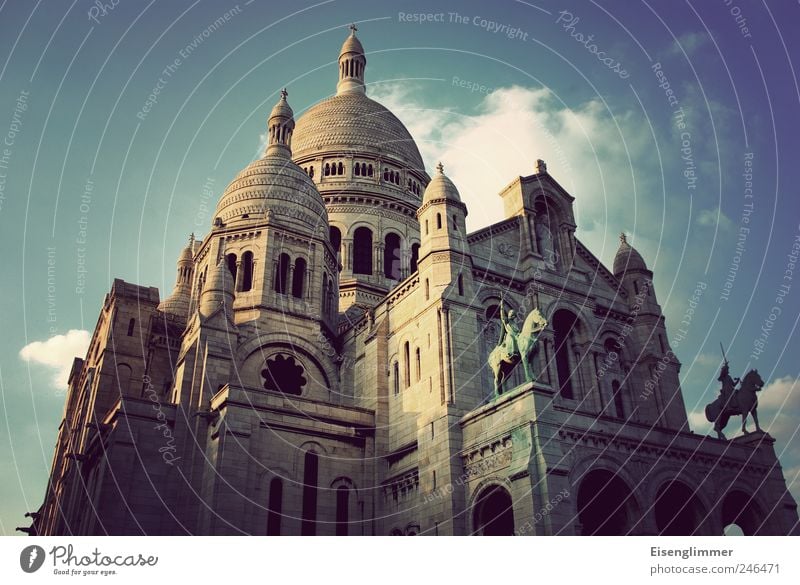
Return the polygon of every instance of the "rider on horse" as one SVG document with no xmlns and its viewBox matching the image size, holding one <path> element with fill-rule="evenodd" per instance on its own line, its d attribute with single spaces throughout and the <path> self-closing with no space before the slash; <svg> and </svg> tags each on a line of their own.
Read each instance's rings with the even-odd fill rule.
<svg viewBox="0 0 800 585">
<path fill-rule="evenodd" d="M 503 302 L 501 299 L 500 306 L 500 318 L 503 329 L 498 342 L 498 346 L 503 346 L 505 354 L 502 360 L 509 362 L 520 355 L 518 344 L 518 338 L 520 333 L 520 329 L 516 323 L 516 315 L 514 310 L 509 310 L 506 314 Z"/>
<path fill-rule="evenodd" d="M 733 407 L 732 400 L 734 398 L 736 385 L 740 383 L 740 378 L 732 379 L 729 373 L 729 365 L 727 360 L 725 360 L 722 366 L 718 381 L 722 382 L 722 386 L 720 390 L 720 395 L 722 402 L 723 412 Z"/>
</svg>

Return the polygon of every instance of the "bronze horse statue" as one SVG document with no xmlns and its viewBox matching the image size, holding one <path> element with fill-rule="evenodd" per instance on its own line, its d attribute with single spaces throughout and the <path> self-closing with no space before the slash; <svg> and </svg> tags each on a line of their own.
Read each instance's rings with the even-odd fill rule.
<svg viewBox="0 0 800 585">
<path fill-rule="evenodd" d="M 707 420 L 714 423 L 714 428 L 719 438 L 725 440 L 726 438 L 722 431 L 726 426 L 731 416 L 736 415 L 742 415 L 742 433 L 748 433 L 746 426 L 748 414 L 752 415 L 757 431 L 763 432 L 759 424 L 757 412 L 758 399 L 756 393 L 763 388 L 764 382 L 756 369 L 749 371 L 742 380 L 740 388 L 732 394 L 726 406 L 723 396 L 718 397 L 715 401 L 706 406 L 705 413 Z"/>
<path fill-rule="evenodd" d="M 503 384 L 513 369 L 521 362 L 524 367 L 526 382 L 534 382 L 534 375 L 531 359 L 535 353 L 537 339 L 539 334 L 547 325 L 547 321 L 537 307 L 527 315 L 521 330 L 517 330 L 514 320 L 514 314 L 513 310 L 506 315 L 501 302 L 500 315 L 504 330 L 499 343 L 491 352 L 488 359 L 488 363 L 494 374 L 494 388 L 497 396 L 503 393 Z"/>
</svg>

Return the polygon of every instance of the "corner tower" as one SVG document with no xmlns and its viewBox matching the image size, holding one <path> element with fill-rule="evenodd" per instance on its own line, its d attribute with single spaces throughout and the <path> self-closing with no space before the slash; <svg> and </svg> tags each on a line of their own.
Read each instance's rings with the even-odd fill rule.
<svg viewBox="0 0 800 585">
<path fill-rule="evenodd" d="M 656 297 L 652 271 L 647 266 L 642 256 L 627 240 L 627 236 L 623 232 L 620 236 L 620 244 L 613 263 L 614 276 L 620 281 L 620 286 L 626 293 L 632 326 L 630 353 L 634 356 L 631 388 L 637 393 L 630 398 L 637 407 L 638 418 L 643 422 L 678 430 L 687 428 L 687 417 L 679 380 L 680 363 L 669 345 L 664 316 Z"/>
</svg>

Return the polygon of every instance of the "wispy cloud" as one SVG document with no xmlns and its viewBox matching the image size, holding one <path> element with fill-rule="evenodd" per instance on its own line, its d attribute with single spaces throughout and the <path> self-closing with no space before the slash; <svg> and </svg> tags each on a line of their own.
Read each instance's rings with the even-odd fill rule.
<svg viewBox="0 0 800 585">
<path fill-rule="evenodd" d="M 718 227 L 721 231 L 730 232 L 734 227 L 733 221 L 720 211 L 719 206 L 715 209 L 707 209 L 699 211 L 697 215 L 696 222 L 698 226 L 711 228 Z"/>
<path fill-rule="evenodd" d="M 711 39 L 706 32 L 688 32 L 677 37 L 677 39 L 670 47 L 668 53 L 674 55 L 681 55 L 685 54 L 690 57 L 696 53 L 700 49 L 711 43 Z"/>
<path fill-rule="evenodd" d="M 85 330 L 69 330 L 66 334 L 53 336 L 44 341 L 37 341 L 30 343 L 22 348 L 19 353 L 20 358 L 27 362 L 43 366 L 53 371 L 52 383 L 53 387 L 59 390 L 67 389 L 67 381 L 72 364 L 75 357 L 83 357 L 88 349 L 91 337 L 89 332 Z"/>
</svg>

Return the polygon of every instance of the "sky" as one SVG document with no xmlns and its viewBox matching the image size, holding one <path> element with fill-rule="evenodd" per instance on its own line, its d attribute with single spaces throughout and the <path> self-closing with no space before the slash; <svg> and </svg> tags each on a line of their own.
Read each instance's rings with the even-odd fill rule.
<svg viewBox="0 0 800 585">
<path fill-rule="evenodd" d="M 537 158 L 574 197 L 578 237 L 609 267 L 623 230 L 650 266 L 674 351 L 683 364 L 680 377 L 693 431 L 711 432 L 701 410 L 717 395 L 721 342 L 736 376 L 756 367 L 767 384 L 760 396 L 760 421 L 770 433 L 795 497 L 800 497 L 800 343 L 797 328 L 800 311 L 800 143 L 797 24 L 800 10 L 798 2 L 671 1 L 391 2 L 155 1 L 4 0 L 0 4 L 0 241 L 5 276 L 0 283 L 0 471 L 0 533 L 11 535 L 42 502 L 73 356 L 84 353 L 103 298 L 115 278 L 160 288 L 162 299 L 173 288 L 176 257 L 193 231 L 199 238 L 209 230 L 212 210 L 228 182 L 263 150 L 266 117 L 285 86 L 296 116 L 335 91 L 338 51 L 353 21 L 367 53 L 366 91 L 400 117 L 417 141 L 430 175 L 440 159 L 469 207 L 468 228 L 472 231 L 503 218 L 498 192 L 517 176 L 533 174 Z"/>
</svg>

